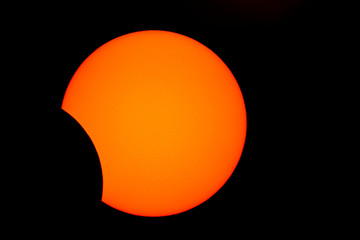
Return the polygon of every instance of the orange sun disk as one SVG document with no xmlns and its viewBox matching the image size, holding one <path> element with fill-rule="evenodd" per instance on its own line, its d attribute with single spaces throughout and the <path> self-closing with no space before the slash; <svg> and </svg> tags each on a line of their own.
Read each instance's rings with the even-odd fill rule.
<svg viewBox="0 0 360 240">
<path fill-rule="evenodd" d="M 241 156 L 246 136 L 246 114 L 244 100 L 236 80 L 229 69 L 215 53 L 200 43 L 188 37 L 173 32 L 149 30 L 126 34 L 108 42 L 92 53 L 80 66 L 69 83 L 61 108 L 79 122 L 91 139 L 99 156 L 103 177 L 103 188 L 102 201 L 111 207 L 130 214 L 144 216 L 165 216 L 184 212 L 206 201 L 223 186 L 234 170 Z"/>
</svg>

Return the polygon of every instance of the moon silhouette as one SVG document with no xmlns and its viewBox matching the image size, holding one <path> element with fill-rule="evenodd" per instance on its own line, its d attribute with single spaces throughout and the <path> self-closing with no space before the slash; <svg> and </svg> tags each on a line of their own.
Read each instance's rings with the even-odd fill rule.
<svg viewBox="0 0 360 240">
<path fill-rule="evenodd" d="M 193 208 L 204 202 L 216 193 L 230 177 L 237 165 L 243 150 L 246 134 L 246 113 L 244 101 L 240 88 L 235 78 L 227 66 L 217 55 L 204 45 L 186 36 L 168 31 L 150 30 L 131 33 L 116 38 L 106 43 L 93 52 L 79 67 L 70 81 L 63 99 L 62 109 L 72 116 L 84 129 L 94 144 L 100 160 L 103 178 L 102 201 L 113 208 L 134 215 L 153 217 L 177 214 Z"/>
</svg>

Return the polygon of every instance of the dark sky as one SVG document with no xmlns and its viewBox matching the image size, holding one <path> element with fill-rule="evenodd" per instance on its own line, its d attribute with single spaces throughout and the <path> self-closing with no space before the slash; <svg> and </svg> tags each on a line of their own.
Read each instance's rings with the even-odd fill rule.
<svg viewBox="0 0 360 240">
<path fill-rule="evenodd" d="M 40 205 L 45 211 L 44 217 L 55 231 L 68 232 L 70 225 L 83 224 L 90 231 L 106 225 L 124 230 L 135 226 L 140 232 L 143 227 L 166 227 L 181 226 L 185 229 L 190 226 L 205 225 L 208 230 L 218 226 L 226 225 L 235 232 L 268 231 L 284 228 L 299 231 L 300 218 L 309 218 L 309 210 L 316 204 L 311 201 L 312 192 L 305 192 L 308 173 L 304 173 L 304 169 L 311 169 L 305 150 L 312 147 L 308 141 L 316 110 L 312 100 L 316 96 L 317 86 L 322 84 L 321 72 L 325 36 L 330 19 L 320 13 L 324 6 L 317 5 L 312 1 L 273 1 L 273 5 L 267 1 L 232 0 L 212 1 L 197 0 L 161 2 L 149 1 L 143 2 L 135 1 L 110 4 L 100 1 L 92 1 L 82 4 L 61 4 L 30 6 L 37 9 L 28 13 L 29 17 L 22 20 L 23 37 L 27 39 L 27 57 L 36 63 L 30 69 L 31 74 L 38 76 L 34 81 L 42 87 L 37 101 L 42 108 L 50 110 L 49 115 L 41 120 L 41 127 L 46 129 L 43 140 L 46 147 L 45 161 L 47 162 L 46 181 L 39 187 L 44 200 Z M 141 218 L 117 211 L 101 203 L 101 171 L 97 154 L 91 141 L 78 123 L 60 109 L 63 95 L 73 74 L 85 58 L 104 43 L 123 34 L 147 29 L 167 30 L 186 35 L 202 43 L 216 53 L 227 65 L 235 76 L 243 93 L 248 116 L 248 132 L 242 157 L 233 175 L 220 191 L 205 203 L 185 213 L 163 218 Z"/>
</svg>

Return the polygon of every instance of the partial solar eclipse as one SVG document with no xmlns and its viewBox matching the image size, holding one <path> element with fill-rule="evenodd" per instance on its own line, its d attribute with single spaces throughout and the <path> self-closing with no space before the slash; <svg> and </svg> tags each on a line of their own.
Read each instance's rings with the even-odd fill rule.
<svg viewBox="0 0 360 240">
<path fill-rule="evenodd" d="M 72 116 L 84 129 L 94 144 L 100 160 L 103 179 L 102 201 L 113 208 L 134 215 L 154 217 L 177 214 L 193 208 L 204 202 L 216 193 L 230 177 L 237 165 L 241 156 L 246 136 L 246 112 L 243 97 L 237 81 L 225 63 L 212 51 L 200 43 L 183 35 L 166 31 L 151 30 L 130 33 L 111 40 L 94 51 L 79 67 L 69 83 L 62 104 L 62 109 Z"/>
</svg>

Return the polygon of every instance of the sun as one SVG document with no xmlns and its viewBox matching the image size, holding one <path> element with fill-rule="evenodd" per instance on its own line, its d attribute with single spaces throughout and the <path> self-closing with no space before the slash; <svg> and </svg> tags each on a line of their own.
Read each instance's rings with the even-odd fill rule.
<svg viewBox="0 0 360 240">
<path fill-rule="evenodd" d="M 243 97 L 237 81 L 225 63 L 211 50 L 197 41 L 183 35 L 167 31 L 149 30 L 130 33 L 116 38 L 104 44 L 91 54 L 79 67 L 69 83 L 62 104 L 62 109 L 72 116 L 84 129 L 92 141 L 99 156 L 103 178 L 103 186 L 102 201 L 113 208 L 134 215 L 154 217 L 177 214 L 193 208 L 207 200 L 221 188 L 232 174 L 240 159 L 246 136 L 246 111 Z"/>
</svg>

